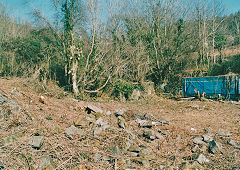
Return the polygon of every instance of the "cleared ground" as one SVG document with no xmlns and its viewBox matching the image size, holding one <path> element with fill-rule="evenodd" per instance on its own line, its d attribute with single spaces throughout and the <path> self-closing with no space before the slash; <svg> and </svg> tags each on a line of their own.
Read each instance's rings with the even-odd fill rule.
<svg viewBox="0 0 240 170">
<path fill-rule="evenodd" d="M 35 85 L 30 81 L 19 79 L 6 79 L 2 78 L 0 81 L 0 94 L 12 101 L 16 101 L 21 108 L 20 112 L 16 113 L 8 105 L 0 105 L 1 110 L 1 114 L 8 112 L 7 116 L 1 116 L 0 123 L 0 136 L 2 140 L 9 136 L 14 135 L 17 140 L 7 145 L 0 144 L 0 161 L 6 169 L 35 169 L 41 167 L 41 157 L 51 157 L 55 169 L 124 169 L 128 168 L 139 169 L 159 168 L 172 169 L 185 169 L 191 168 L 210 169 L 208 168 L 225 169 L 240 168 L 240 150 L 226 143 L 230 139 L 236 141 L 238 145 L 240 141 L 240 107 L 239 103 L 211 101 L 178 101 L 155 96 L 146 96 L 138 101 L 131 101 L 127 103 L 121 103 L 114 101 L 102 102 L 93 102 L 79 101 L 68 96 L 62 97 L 66 94 L 59 89 L 59 95 L 57 91 L 59 88 L 53 86 L 50 90 L 40 85 Z M 111 130 L 107 130 L 96 136 L 93 135 L 94 125 L 90 125 L 81 129 L 84 135 L 76 136 L 71 140 L 64 134 L 65 130 L 75 123 L 93 115 L 86 113 L 86 107 L 90 103 L 104 110 L 104 113 L 99 116 L 94 115 L 96 120 L 100 117 L 111 126 Z M 114 114 L 117 109 L 127 109 L 127 117 L 125 117 L 128 131 L 135 137 L 130 142 L 139 147 L 141 151 L 146 148 L 148 153 L 144 156 L 135 156 L 129 153 L 124 146 L 129 137 L 129 133 L 126 133 L 126 129 L 118 128 L 118 120 Z M 206 131 L 210 131 L 215 141 L 222 143 L 221 152 L 214 154 L 207 152 L 209 150 L 192 152 L 192 148 L 196 145 L 192 142 L 194 138 L 206 134 Z M 143 132 L 146 128 L 139 127 L 135 120 L 138 118 L 155 121 L 167 120 L 170 123 L 151 127 L 153 131 L 163 132 L 164 139 L 160 139 L 150 140 L 143 137 Z M 32 136 L 37 134 L 44 136 L 44 145 L 39 149 L 34 149 L 28 144 Z M 195 162 L 196 156 L 201 152 L 210 162 L 200 164 Z M 230 132 L 230 136 L 220 136 L 216 134 L 221 130 Z M 42 94 L 46 99 L 46 103 L 39 102 L 39 98 Z M 118 152 L 112 151 L 108 148 L 113 148 L 117 146 Z M 112 112 L 109 116 L 105 114 L 108 111 Z M 96 154 L 101 155 L 101 158 L 97 159 Z M 46 90 L 36 90 L 38 87 Z M 206 148 L 210 145 L 205 143 Z M 45 168 L 51 168 L 51 166 Z"/>
</svg>

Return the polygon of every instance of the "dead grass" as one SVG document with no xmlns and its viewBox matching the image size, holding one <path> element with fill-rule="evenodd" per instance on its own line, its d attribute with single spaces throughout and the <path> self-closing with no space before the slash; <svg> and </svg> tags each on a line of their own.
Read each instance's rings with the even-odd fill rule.
<svg viewBox="0 0 240 170">
<path fill-rule="evenodd" d="M 108 121 L 112 129 L 97 137 L 93 136 L 92 131 L 92 126 L 84 130 L 86 135 L 83 137 L 77 137 L 70 141 L 64 134 L 65 129 L 73 124 L 74 120 L 79 120 L 89 115 L 84 110 L 88 103 L 85 101 L 79 101 L 65 95 L 59 99 L 58 90 L 61 95 L 63 91 L 52 84 L 43 91 L 39 90 L 33 83 L 22 79 L 12 78 L 14 79 L 0 79 L 0 94 L 4 95 L 10 99 L 18 102 L 22 109 L 21 113 L 17 114 L 12 113 L 7 120 L 1 118 L 0 123 L 1 131 L 0 136 L 1 138 L 12 135 L 16 136 L 18 140 L 14 143 L 7 146 L 0 145 L 0 160 L 7 169 L 36 169 L 40 164 L 39 160 L 44 156 L 50 156 L 53 160 L 57 169 L 69 169 L 79 167 L 85 167 L 88 169 L 115 169 L 124 168 L 126 159 L 133 162 L 137 158 L 126 154 L 114 155 L 109 149 L 109 147 L 119 146 L 120 150 L 124 148 L 126 140 L 130 136 L 125 131 L 117 127 L 117 120 L 114 115 L 108 116 L 103 116 L 104 120 Z M 157 140 L 151 141 L 147 140 L 142 137 L 143 128 L 139 128 L 135 122 L 130 118 L 127 122 L 131 132 L 136 136 L 135 142 L 139 145 L 150 149 L 153 156 L 151 163 L 151 167 L 155 168 L 162 164 L 171 167 L 179 167 L 182 162 L 186 159 L 191 159 L 194 155 L 191 151 L 193 144 L 192 139 L 205 133 L 205 129 L 209 129 L 215 134 L 220 129 L 231 131 L 231 138 L 240 141 L 240 115 L 239 105 L 221 103 L 214 101 L 178 101 L 162 98 L 155 96 L 149 96 L 137 102 L 121 103 L 114 101 L 109 101 L 106 103 L 103 101 L 93 104 L 106 111 L 110 110 L 112 113 L 117 109 L 122 108 L 126 108 L 130 110 L 129 116 L 144 116 L 156 121 L 164 119 L 170 121 L 169 125 L 159 126 L 154 127 L 155 131 L 162 131 L 167 134 L 165 140 L 161 141 Z M 211 161 L 208 165 L 204 165 L 206 169 L 212 168 L 223 169 L 228 169 L 234 167 L 240 167 L 239 153 L 230 147 L 226 147 L 224 153 L 220 155 L 205 154 Z M 29 144 L 30 137 L 36 133 L 38 133 L 45 136 L 43 147 L 39 150 L 33 150 Z M 94 161 L 94 154 L 98 153 L 112 159 L 107 162 L 103 160 L 97 162 Z M 42 105 L 39 101 L 40 94 L 46 96 L 46 103 Z M 142 165 L 137 162 L 133 164 L 135 168 L 143 169 Z M 226 144 L 226 138 L 218 139 L 221 143 Z"/>
</svg>

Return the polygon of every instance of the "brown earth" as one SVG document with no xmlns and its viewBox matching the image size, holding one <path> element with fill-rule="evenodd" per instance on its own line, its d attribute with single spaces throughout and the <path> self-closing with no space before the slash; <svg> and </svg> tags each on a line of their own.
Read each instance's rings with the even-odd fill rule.
<svg viewBox="0 0 240 170">
<path fill-rule="evenodd" d="M 178 101 L 156 96 L 145 96 L 138 101 L 132 101 L 125 103 L 121 103 L 110 100 L 107 102 L 93 102 L 79 101 L 71 97 L 65 96 L 65 92 L 55 86 L 50 90 L 42 85 L 32 83 L 32 81 L 14 78 L 9 79 L 0 78 L 0 94 L 12 101 L 16 101 L 22 110 L 17 114 L 9 108 L 7 117 L 0 117 L 0 139 L 13 135 L 18 139 L 6 146 L 2 143 L 0 146 L 0 163 L 7 169 L 39 169 L 41 165 L 41 158 L 47 156 L 51 158 L 54 169 L 149 169 L 153 168 L 178 169 L 183 169 L 184 162 L 191 168 L 185 167 L 185 169 L 197 168 L 204 169 L 225 169 L 240 168 L 240 150 L 226 143 L 228 139 L 232 139 L 239 143 L 240 141 L 240 107 L 239 103 L 211 101 Z M 64 135 L 65 130 L 75 122 L 89 116 L 85 109 L 89 103 L 93 104 L 105 111 L 100 115 L 112 128 L 97 136 L 93 135 L 94 124 L 82 129 L 85 135 L 81 136 L 76 136 L 71 140 Z M 125 144 L 129 136 L 125 129 L 120 128 L 116 125 L 118 121 L 114 114 L 116 110 L 122 108 L 128 109 L 128 117 L 126 119 L 127 128 L 135 137 L 132 141 L 136 145 L 142 149 L 148 149 L 149 156 L 134 156 L 124 149 Z M 194 147 L 193 138 L 206 134 L 206 130 L 211 131 L 215 140 L 223 145 L 221 153 L 213 154 L 206 151 L 201 151 L 194 153 L 190 150 Z M 136 117 L 153 121 L 167 120 L 170 124 L 164 124 L 152 127 L 153 130 L 164 132 L 164 139 L 148 140 L 142 134 L 145 128 L 139 127 L 135 120 Z M 29 144 L 30 138 L 37 134 L 44 136 L 44 145 L 39 149 L 33 149 Z M 211 162 L 207 163 L 192 165 L 196 163 L 195 158 L 198 153 L 204 154 Z M 216 134 L 220 130 L 230 131 L 230 137 L 221 137 Z M 112 152 L 110 148 L 117 147 L 121 150 L 118 153 Z M 38 100 L 41 95 L 45 97 L 45 103 L 42 103 Z M 96 154 L 102 155 L 101 159 L 95 160 Z M 111 111 L 112 115 L 108 116 L 104 114 L 107 111 Z M 3 107 L 8 107 L 0 104 L 0 109 L 3 113 Z M 149 164 L 145 164 L 144 160 L 148 160 Z M 44 89 L 41 92 L 37 87 Z M 45 169 L 51 169 L 51 167 L 45 167 Z"/>
</svg>

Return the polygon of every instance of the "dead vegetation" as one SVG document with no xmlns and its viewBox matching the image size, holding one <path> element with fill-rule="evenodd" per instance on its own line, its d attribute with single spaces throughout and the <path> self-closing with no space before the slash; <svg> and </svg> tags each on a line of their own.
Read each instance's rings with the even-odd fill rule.
<svg viewBox="0 0 240 170">
<path fill-rule="evenodd" d="M 95 103 L 91 102 L 79 101 L 64 94 L 61 100 L 55 92 L 59 90 L 53 91 L 38 91 L 36 86 L 29 87 L 25 80 L 13 78 L 14 79 L 0 79 L 0 93 L 3 97 L 0 104 L 1 117 L 0 122 L 0 134 L 1 140 L 0 153 L 0 162 L 5 169 L 125 169 L 129 168 L 134 169 L 148 169 L 153 168 L 164 169 L 197 169 L 231 169 L 240 167 L 239 149 L 227 143 L 229 139 L 239 142 L 240 131 L 239 127 L 240 119 L 239 105 L 236 105 L 214 101 L 177 101 L 154 96 L 142 98 L 138 102 L 134 101 L 125 103 L 111 102 L 99 102 Z M 213 135 L 214 140 L 222 145 L 221 152 L 214 154 L 210 153 L 206 150 L 200 150 L 204 146 L 208 147 L 207 142 L 200 145 L 194 144 L 193 139 L 203 135 L 209 130 Z M 38 149 L 31 147 L 30 142 L 33 136 L 44 136 L 44 141 L 42 146 Z M 163 122 L 163 123 L 144 127 L 137 123 L 136 119 L 143 120 L 150 122 Z M 80 133 L 72 134 L 70 138 L 66 134 L 66 130 L 73 125 L 78 129 Z M 87 113 L 86 109 L 90 103 L 103 111 Z M 125 129 L 119 123 L 120 119 L 115 115 L 120 114 L 120 109 L 126 110 L 123 117 Z M 200 164 L 197 159 L 200 152 L 211 162 L 204 162 Z M 159 135 L 155 139 L 146 137 L 146 133 L 152 130 Z M 219 136 L 218 132 L 222 130 L 228 131 L 231 136 Z M 39 102 L 39 98 L 42 94 L 46 99 L 45 103 Z M 200 148 L 195 152 L 191 151 L 196 145 Z M 107 124 L 106 130 L 97 130 Z"/>
</svg>

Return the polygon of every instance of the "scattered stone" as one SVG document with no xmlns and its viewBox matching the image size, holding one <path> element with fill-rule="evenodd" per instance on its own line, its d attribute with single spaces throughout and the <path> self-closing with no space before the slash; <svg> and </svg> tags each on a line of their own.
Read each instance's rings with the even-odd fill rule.
<svg viewBox="0 0 240 170">
<path fill-rule="evenodd" d="M 194 143 L 197 144 L 204 144 L 204 142 L 203 142 L 201 137 L 195 137 L 193 140 Z"/>
<path fill-rule="evenodd" d="M 89 103 L 86 109 L 89 115 L 91 112 L 99 113 L 97 112 L 102 113 L 103 113 L 103 110 L 102 109 L 97 107 L 97 106 L 90 104 Z"/>
<path fill-rule="evenodd" d="M 124 116 L 122 115 L 129 109 L 122 108 L 121 109 L 117 109 L 115 115 L 116 117 L 120 116 Z"/>
<path fill-rule="evenodd" d="M 136 152 L 128 152 L 128 155 L 132 157 L 136 157 L 140 155 Z"/>
<path fill-rule="evenodd" d="M 199 150 L 199 146 L 197 145 L 196 145 L 192 148 L 191 152 L 192 150 L 193 153 L 198 151 Z"/>
<path fill-rule="evenodd" d="M 117 146 L 112 146 L 114 147 L 109 147 L 109 151 L 112 152 L 113 155 L 115 156 L 119 156 L 121 152 L 120 151 L 119 147 Z"/>
<path fill-rule="evenodd" d="M 196 161 L 194 161 L 191 166 L 191 169 L 198 170 L 203 170 L 206 169 L 202 166 Z M 207 161 L 210 162 L 210 161 L 211 160 Z M 208 160 L 208 159 L 207 158 L 207 160 Z M 187 170 L 187 169 L 186 168 L 186 170 Z"/>
<path fill-rule="evenodd" d="M 165 138 L 163 135 L 157 132 L 156 131 L 155 135 L 157 139 L 164 140 Z"/>
<path fill-rule="evenodd" d="M 100 127 L 95 127 L 93 131 L 93 135 L 96 136 L 100 135 L 102 133 L 103 129 Z"/>
<path fill-rule="evenodd" d="M 2 139 L 2 145 L 5 146 L 12 144 L 17 141 L 17 137 L 13 135 L 6 137 Z"/>
<path fill-rule="evenodd" d="M 203 154 L 199 154 L 196 160 L 197 162 L 201 164 L 210 162 L 210 160 L 206 158 Z"/>
<path fill-rule="evenodd" d="M 142 82 L 143 89 L 144 87 L 144 91 L 147 95 L 151 95 L 155 93 L 154 86 L 154 82 L 144 82 L 143 84 Z"/>
<path fill-rule="evenodd" d="M 88 128 L 90 124 L 90 122 L 88 121 L 80 120 L 76 120 L 75 122 L 74 120 L 74 125 L 77 127 L 84 128 Z"/>
<path fill-rule="evenodd" d="M 140 152 L 140 147 L 134 144 L 132 145 L 128 148 L 128 151 L 133 152 L 138 152 L 136 153 Z"/>
<path fill-rule="evenodd" d="M 84 135 L 82 131 L 73 125 L 70 126 L 70 127 L 66 129 L 65 134 L 69 139 L 73 139 L 73 135 Z"/>
<path fill-rule="evenodd" d="M 202 136 L 203 140 L 203 141 L 208 143 L 212 141 L 213 139 L 210 135 L 206 134 Z"/>
<path fill-rule="evenodd" d="M 99 118 L 95 123 L 98 125 L 104 130 L 108 129 L 110 126 L 105 122 L 104 122 L 102 118 Z"/>
<path fill-rule="evenodd" d="M 200 108 L 200 106 L 196 104 L 195 104 L 191 106 L 193 108 L 199 110 Z"/>
<path fill-rule="evenodd" d="M 219 136 L 228 137 L 231 135 L 229 131 L 223 130 L 219 130 L 218 133 Z"/>
<path fill-rule="evenodd" d="M 230 145 L 234 146 L 236 149 L 240 149 L 240 145 L 237 144 L 234 140 L 230 139 L 228 139 L 227 143 Z"/>
<path fill-rule="evenodd" d="M 106 114 L 107 116 L 108 114 L 108 116 L 112 114 L 111 111 L 107 111 Z"/>
<path fill-rule="evenodd" d="M 141 127 L 146 128 L 144 127 L 148 128 L 151 128 L 153 126 L 152 122 L 146 120 L 142 120 L 137 118 L 136 121 L 138 123 L 139 127 Z"/>
<path fill-rule="evenodd" d="M 206 152 L 208 148 L 206 147 L 208 146 L 203 145 L 200 149 L 201 152 Z"/>
<path fill-rule="evenodd" d="M 126 124 L 125 120 L 122 116 L 118 116 L 118 126 L 121 128 L 125 129 L 126 128 Z"/>
<path fill-rule="evenodd" d="M 0 162 L 0 170 L 4 170 L 4 166 L 2 162 Z"/>
<path fill-rule="evenodd" d="M 0 105 L 2 105 L 7 102 L 8 102 L 8 99 L 2 95 L 0 93 Z"/>
<path fill-rule="evenodd" d="M 134 89 L 130 98 L 132 100 L 139 100 L 141 96 L 141 92 L 137 89 Z"/>
<path fill-rule="evenodd" d="M 93 158 L 94 162 L 97 162 L 101 161 L 102 155 L 97 153 L 93 155 Z"/>
<path fill-rule="evenodd" d="M 90 123 L 94 123 L 96 121 L 94 116 L 92 114 L 92 117 L 86 117 L 82 120 Z M 90 114 L 89 116 L 91 116 Z"/>
<path fill-rule="evenodd" d="M 142 157 L 149 159 L 155 158 L 154 157 L 153 153 L 149 150 L 150 149 L 145 148 L 143 149 L 139 152 L 139 156 Z"/>
<path fill-rule="evenodd" d="M 42 170 L 52 170 L 56 168 L 54 162 L 53 164 L 53 159 L 52 161 L 51 157 L 47 156 L 46 157 L 42 157 L 40 160 L 40 165 L 39 169 Z"/>
<path fill-rule="evenodd" d="M 31 147 L 35 149 L 40 149 L 43 144 L 44 140 L 44 136 L 33 136 L 29 144 L 33 146 Z"/>
<path fill-rule="evenodd" d="M 156 139 L 155 133 L 154 130 L 149 129 L 145 129 L 143 135 L 143 136 L 152 140 Z"/>
<path fill-rule="evenodd" d="M 148 159 L 144 158 L 137 158 L 133 161 L 137 161 L 136 162 L 141 164 L 144 168 L 149 168 L 150 167 L 150 163 Z"/>
</svg>

